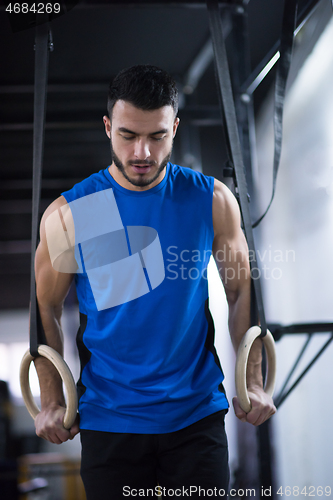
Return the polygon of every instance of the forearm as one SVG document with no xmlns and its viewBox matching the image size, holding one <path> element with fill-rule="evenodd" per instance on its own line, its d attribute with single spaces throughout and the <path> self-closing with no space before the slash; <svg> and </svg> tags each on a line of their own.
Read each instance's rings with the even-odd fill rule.
<svg viewBox="0 0 333 500">
<path fill-rule="evenodd" d="M 57 370 L 50 361 L 43 357 L 38 357 L 34 361 L 38 376 L 40 386 L 41 400 L 41 405 L 43 409 L 56 405 L 65 406 L 65 401 L 62 386 L 62 380 Z M 60 321 L 61 310 L 48 306 L 44 306 L 40 304 L 39 307 L 43 326 L 45 333 L 47 345 L 55 350 L 63 356 L 63 334 Z"/>
<path fill-rule="evenodd" d="M 229 329 L 232 342 L 236 353 L 243 337 L 250 326 L 250 295 L 250 284 L 249 282 L 244 285 L 242 290 L 234 294 L 233 297 L 228 299 L 229 307 Z M 260 386 L 261 388 L 263 384 L 262 373 L 262 343 L 261 339 L 257 339 L 253 344 L 249 354 L 247 372 L 247 384 L 248 388 L 255 386 Z"/>
</svg>

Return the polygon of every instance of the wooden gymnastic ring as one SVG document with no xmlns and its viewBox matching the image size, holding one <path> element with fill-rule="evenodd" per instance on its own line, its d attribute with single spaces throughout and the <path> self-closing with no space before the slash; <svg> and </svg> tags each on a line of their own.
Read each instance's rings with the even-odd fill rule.
<svg viewBox="0 0 333 500">
<path fill-rule="evenodd" d="M 67 364 L 59 353 L 47 345 L 39 345 L 38 352 L 41 356 L 47 358 L 55 367 L 59 373 L 63 381 L 66 395 L 67 405 L 63 423 L 65 429 L 70 429 L 71 428 L 76 418 L 77 414 L 78 403 L 76 386 L 71 372 Z M 29 371 L 30 365 L 34 358 L 33 357 L 28 350 L 23 357 L 20 368 L 20 383 L 23 399 L 28 411 L 34 420 L 35 419 L 40 410 L 36 404 L 32 395 L 29 380 Z"/>
<path fill-rule="evenodd" d="M 253 326 L 247 331 L 242 340 L 237 353 L 235 375 L 236 392 L 239 403 L 244 412 L 248 413 L 251 409 L 251 405 L 247 390 L 246 376 L 248 359 L 250 350 L 255 339 L 261 335 L 261 328 L 258 326 Z M 272 397 L 274 392 L 276 371 L 276 358 L 274 338 L 267 328 L 267 333 L 262 339 L 265 347 L 267 358 L 267 376 L 264 390 L 268 395 Z"/>
</svg>

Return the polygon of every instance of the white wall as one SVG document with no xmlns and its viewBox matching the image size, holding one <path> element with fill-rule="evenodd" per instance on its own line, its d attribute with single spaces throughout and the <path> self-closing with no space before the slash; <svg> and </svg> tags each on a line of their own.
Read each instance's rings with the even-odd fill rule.
<svg viewBox="0 0 333 500">
<path fill-rule="evenodd" d="M 234 379 L 235 354 L 230 339 L 228 327 L 228 308 L 224 290 L 217 268 L 212 258 L 208 268 L 209 294 L 209 303 L 215 326 L 215 345 L 225 377 L 224 385 L 229 403 L 231 407 L 225 419 L 225 424 L 229 447 L 229 459 L 231 474 L 237 469 L 238 465 L 237 434 L 237 420 L 234 413 L 232 405 L 232 398 L 236 395 Z"/>
<path fill-rule="evenodd" d="M 331 21 L 287 96 L 284 115 L 283 151 L 275 199 L 269 213 L 261 224 L 261 250 L 271 248 L 272 252 L 283 256 L 283 262 L 271 262 L 271 267 L 276 265 L 281 268 L 280 279 L 264 280 L 266 314 L 268 321 L 284 324 L 315 322 L 333 322 L 333 300 L 332 296 L 333 266 L 333 41 L 333 23 Z M 333 381 L 333 344 L 328 349 L 281 408 L 274 418 L 275 440 L 278 484 L 284 486 L 329 486 L 333 488 L 332 467 L 333 451 L 333 435 L 331 428 Z M 262 114 L 257 129 L 259 172 L 257 187 L 262 209 L 266 208 L 271 193 L 273 152 L 272 102 L 270 102 Z M 281 386 L 288 369 L 296 358 L 305 338 L 287 335 L 277 344 L 278 364 L 277 389 Z M 329 336 L 315 335 L 310 345 L 306 359 L 310 359 Z M 294 258 L 286 259 L 286 250 L 294 251 Z"/>
</svg>

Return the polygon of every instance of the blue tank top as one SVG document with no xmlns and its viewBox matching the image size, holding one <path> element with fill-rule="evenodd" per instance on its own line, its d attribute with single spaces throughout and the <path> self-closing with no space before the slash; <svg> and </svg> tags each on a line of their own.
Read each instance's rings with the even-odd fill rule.
<svg viewBox="0 0 333 500">
<path fill-rule="evenodd" d="M 81 363 L 81 375 L 78 383 L 80 423 L 82 429 L 116 432 L 147 433 L 164 433 L 176 431 L 228 406 L 222 383 L 224 377 L 214 346 L 214 326 L 208 307 L 207 267 L 211 254 L 214 235 L 212 217 L 213 178 L 168 162 L 165 176 L 159 184 L 146 191 L 133 191 L 121 187 L 106 169 L 94 174 L 63 194 L 69 204 L 74 219 L 75 235 L 75 253 L 78 269 L 75 279 L 80 312 L 80 327 L 77 340 Z"/>
</svg>

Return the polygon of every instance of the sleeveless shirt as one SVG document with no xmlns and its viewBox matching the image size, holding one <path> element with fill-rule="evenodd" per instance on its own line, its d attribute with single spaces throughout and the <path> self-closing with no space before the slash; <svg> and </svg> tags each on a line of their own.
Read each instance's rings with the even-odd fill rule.
<svg viewBox="0 0 333 500">
<path fill-rule="evenodd" d="M 145 191 L 128 190 L 117 183 L 106 169 L 92 175 L 62 194 L 66 199 L 73 215 L 75 231 L 75 255 L 78 267 L 75 278 L 80 314 L 80 324 L 77 341 L 81 364 L 81 372 L 78 384 L 80 421 L 81 429 L 115 432 L 148 433 L 164 433 L 176 431 L 228 406 L 222 383 L 224 377 L 214 345 L 214 326 L 208 305 L 207 267 L 212 251 L 213 237 L 212 206 L 214 178 L 168 162 L 165 177 L 158 185 Z"/>
</svg>

